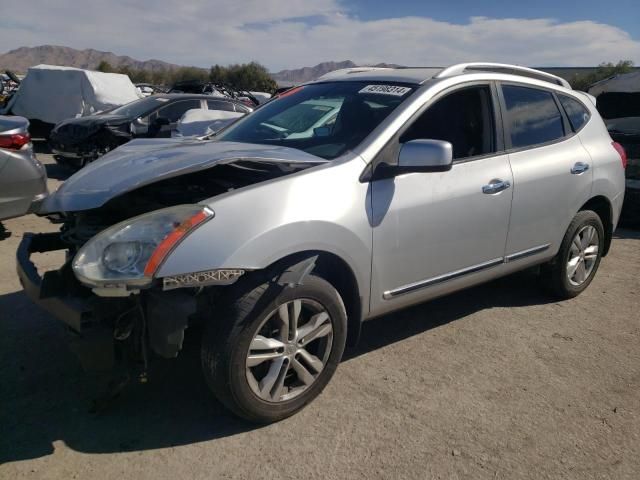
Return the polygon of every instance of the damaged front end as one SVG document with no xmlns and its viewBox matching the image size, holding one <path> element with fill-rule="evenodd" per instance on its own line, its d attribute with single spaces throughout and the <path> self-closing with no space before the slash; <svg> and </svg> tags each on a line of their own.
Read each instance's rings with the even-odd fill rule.
<svg viewBox="0 0 640 480">
<path fill-rule="evenodd" d="M 189 145 L 182 143 L 171 146 L 134 142 L 128 150 L 113 152 L 102 161 L 91 165 L 72 176 L 46 202 L 39 213 L 60 225 L 59 233 L 25 234 L 17 253 L 17 271 L 25 291 L 31 299 L 65 323 L 72 335 L 72 347 L 86 369 L 109 369 L 119 362 L 127 371 L 136 368 L 135 376 L 145 379 L 150 353 L 166 358 L 176 357 L 181 349 L 186 328 L 201 318 L 203 311 L 209 315 L 220 289 L 233 283 L 246 273 L 240 269 L 210 270 L 157 278 L 156 273 L 165 259 L 185 237 L 205 222 L 214 220 L 215 214 L 206 204 L 208 199 L 280 177 L 324 162 L 316 157 L 299 160 L 306 155 L 281 148 L 208 142 Z M 65 251 L 65 263 L 58 269 L 40 274 L 32 259 L 34 253 Z"/>
<path fill-rule="evenodd" d="M 74 166 L 79 168 L 134 138 L 130 120 L 125 117 L 105 114 L 98 116 L 94 116 L 62 122 L 53 129 L 49 136 L 49 141 L 54 157 L 58 163 Z"/>
<path fill-rule="evenodd" d="M 161 288 L 149 288 L 141 294 L 114 289 L 109 296 L 101 296 L 78 280 L 73 271 L 70 246 L 62 238 L 58 232 L 41 234 L 25 234 L 17 253 L 17 268 L 19 279 L 27 295 L 35 302 L 64 323 L 68 328 L 71 349 L 76 353 L 84 369 L 88 371 L 114 370 L 118 359 L 125 369 L 138 368 L 140 376 L 146 376 L 148 349 L 165 358 L 175 358 L 181 349 L 185 330 L 188 326 L 190 317 L 196 313 L 198 300 L 194 292 L 183 289 L 164 293 Z M 34 253 L 46 253 L 61 250 L 67 250 L 67 260 L 58 270 L 48 271 L 41 276 L 31 258 Z"/>
</svg>

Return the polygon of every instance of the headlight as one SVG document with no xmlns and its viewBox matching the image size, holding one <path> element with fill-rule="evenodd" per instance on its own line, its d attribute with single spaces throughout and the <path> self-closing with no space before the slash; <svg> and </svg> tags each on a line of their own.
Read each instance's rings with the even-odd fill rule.
<svg viewBox="0 0 640 480">
<path fill-rule="evenodd" d="M 144 287 L 150 284 L 153 276 L 164 259 L 183 237 L 200 224 L 213 216 L 213 212 L 208 208 L 197 205 L 184 205 L 159 210 L 133 218 L 110 227 L 89 240 L 79 251 L 75 257 L 72 264 L 75 275 L 83 284 L 93 287 L 125 286 L 136 288 Z"/>
</svg>

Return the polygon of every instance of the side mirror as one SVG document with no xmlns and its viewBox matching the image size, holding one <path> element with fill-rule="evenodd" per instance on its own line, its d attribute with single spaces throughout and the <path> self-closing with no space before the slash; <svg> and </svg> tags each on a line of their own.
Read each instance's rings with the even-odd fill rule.
<svg viewBox="0 0 640 480">
<path fill-rule="evenodd" d="M 450 170 L 452 167 L 453 156 L 451 143 L 440 140 L 419 139 L 409 141 L 403 144 L 400 150 L 398 160 L 398 165 L 399 173 L 422 172 L 441 172 Z"/>
<path fill-rule="evenodd" d="M 320 127 L 314 128 L 313 133 L 314 133 L 314 137 L 326 137 L 330 136 L 331 132 L 331 127 L 325 126 Z"/>
</svg>

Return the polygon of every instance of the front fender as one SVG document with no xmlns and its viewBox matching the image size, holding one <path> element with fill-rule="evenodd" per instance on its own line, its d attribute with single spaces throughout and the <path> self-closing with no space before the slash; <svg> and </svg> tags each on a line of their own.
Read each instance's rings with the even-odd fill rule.
<svg viewBox="0 0 640 480">
<path fill-rule="evenodd" d="M 156 276 L 161 277 L 225 268 L 253 270 L 263 269 L 289 255 L 305 251 L 329 252 L 343 259 L 354 273 L 364 305 L 368 305 L 372 236 L 367 214 L 367 185 L 357 181 L 363 167 L 360 159 L 338 165 L 323 165 L 276 181 L 257 185 L 215 198 L 207 204 L 215 213 L 214 218 L 200 226 L 179 244 L 161 266 Z"/>
</svg>

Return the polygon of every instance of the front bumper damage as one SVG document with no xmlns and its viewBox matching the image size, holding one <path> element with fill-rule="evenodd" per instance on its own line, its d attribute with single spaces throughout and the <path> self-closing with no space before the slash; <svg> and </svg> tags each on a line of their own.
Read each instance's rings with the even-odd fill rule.
<svg viewBox="0 0 640 480">
<path fill-rule="evenodd" d="M 47 272 L 41 277 L 35 265 L 31 260 L 31 254 L 63 250 L 67 248 L 58 233 L 33 234 L 26 232 L 17 251 L 17 271 L 19 279 L 27 296 L 35 303 L 64 323 L 68 328 L 71 349 L 76 353 L 84 369 L 89 370 L 103 370 L 112 368 L 114 364 L 114 347 L 112 331 L 101 321 L 112 306 L 102 304 L 99 298 L 90 295 L 90 291 L 76 282 L 68 262 L 58 270 Z"/>
<path fill-rule="evenodd" d="M 196 312 L 196 297 L 188 292 L 179 290 L 164 292 L 152 289 L 129 297 L 99 297 L 88 288 L 80 284 L 74 275 L 68 258 L 60 269 L 46 272 L 41 276 L 31 258 L 34 253 L 42 253 L 69 249 L 58 232 L 38 234 L 28 233 L 23 237 L 17 252 L 17 271 L 19 279 L 27 296 L 35 303 L 64 323 L 70 334 L 70 347 L 77 355 L 85 370 L 99 370 L 112 369 L 118 359 L 127 358 L 142 364 L 146 372 L 148 348 L 164 358 L 175 358 L 181 349 L 190 317 Z"/>
</svg>

